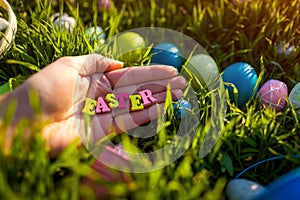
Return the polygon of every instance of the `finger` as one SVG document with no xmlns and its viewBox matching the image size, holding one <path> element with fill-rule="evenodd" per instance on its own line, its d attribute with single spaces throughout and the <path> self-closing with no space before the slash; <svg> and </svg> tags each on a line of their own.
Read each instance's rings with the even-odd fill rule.
<svg viewBox="0 0 300 200">
<path fill-rule="evenodd" d="M 186 86 L 186 81 L 184 77 L 180 76 L 175 76 L 177 77 L 174 77 L 162 80 L 152 81 L 142 83 L 138 84 L 130 85 L 119 87 L 115 87 L 115 89 L 113 91 L 114 93 L 119 94 L 127 93 L 128 94 L 135 94 L 140 91 L 147 89 L 150 89 L 152 93 L 156 93 L 164 91 L 166 91 L 168 85 L 170 85 L 170 89 L 184 89 Z"/>
<path fill-rule="evenodd" d="M 89 55 L 79 56 L 74 58 L 76 63 L 82 63 L 81 67 L 80 65 L 79 74 L 82 76 L 87 76 L 91 75 L 95 73 L 102 73 L 111 71 L 123 68 L 123 64 L 122 62 L 111 59 L 98 54 L 91 54 Z"/>
<path fill-rule="evenodd" d="M 127 108 L 120 109 L 116 108 L 117 109 L 112 109 L 112 116 L 114 117 L 122 115 L 126 113 L 132 112 L 131 111 L 131 106 L 129 102 L 130 101 L 126 101 Z M 166 99 L 166 92 L 164 91 L 165 92 L 161 92 L 151 95 L 158 101 L 155 103 L 164 103 Z M 183 91 L 179 89 L 175 89 L 171 91 L 172 99 L 174 101 L 175 101 L 181 98 L 183 94 Z M 145 106 L 145 108 L 149 107 L 150 106 Z"/>
<path fill-rule="evenodd" d="M 162 104 L 156 104 L 141 111 L 132 112 L 117 116 L 114 119 L 114 125 L 116 128 L 117 132 L 120 132 L 129 130 L 145 123 L 153 120 L 158 118 L 158 116 L 163 116 L 164 114 L 164 103 L 160 103 Z"/>
<path fill-rule="evenodd" d="M 116 147 L 108 146 L 102 146 L 105 147 L 101 153 L 97 158 L 99 160 L 103 163 L 109 164 L 111 166 L 121 166 L 125 167 L 123 169 L 129 168 L 131 163 L 130 159 L 123 148 L 117 145 L 114 146 Z M 99 172 L 100 170 L 101 172 L 101 166 L 93 165 L 93 168 Z M 105 173 L 102 175 L 106 174 L 107 176 L 107 173 Z M 112 178 L 111 176 L 110 178 Z"/>
<path fill-rule="evenodd" d="M 169 66 L 161 65 L 153 65 L 153 66 L 131 67 L 118 70 L 107 73 L 106 74 L 111 83 L 113 88 L 117 83 L 119 87 L 129 85 L 141 83 L 151 81 L 160 80 L 170 78 L 176 76 L 178 73 L 177 69 L 173 67 Z"/>
<path fill-rule="evenodd" d="M 94 99 L 98 98 L 100 96 L 104 96 L 108 93 L 111 93 L 112 91 L 111 86 L 109 81 L 103 73 L 97 73 L 87 77 L 83 77 L 88 79 L 90 83 L 89 86 L 86 96 L 87 97 Z"/>
</svg>

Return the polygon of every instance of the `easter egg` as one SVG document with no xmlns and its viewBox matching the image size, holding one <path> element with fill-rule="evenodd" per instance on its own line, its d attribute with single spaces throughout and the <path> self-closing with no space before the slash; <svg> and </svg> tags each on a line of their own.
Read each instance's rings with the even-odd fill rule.
<svg viewBox="0 0 300 200">
<path fill-rule="evenodd" d="M 186 100 L 178 100 L 174 103 L 173 104 L 174 114 L 180 119 L 184 118 L 186 115 L 188 110 L 191 110 L 192 107 L 190 103 Z"/>
<path fill-rule="evenodd" d="M 255 198 L 252 199 L 254 200 L 281 200 L 285 199 L 292 200 L 299 200 L 300 194 L 300 189 L 299 191 L 300 185 L 300 168 L 297 168 L 282 176 L 278 179 L 266 186 L 268 190 L 268 192 L 260 194 Z"/>
<path fill-rule="evenodd" d="M 237 179 L 229 182 L 226 189 L 226 194 L 229 200 L 251 200 L 259 195 L 260 195 L 265 193 L 269 191 L 264 187 L 257 183 L 256 182 L 244 179 Z"/>
<path fill-rule="evenodd" d="M 291 91 L 289 96 L 289 100 L 295 109 L 297 113 L 298 118 L 300 121 L 300 83 L 299 83 L 294 86 L 294 87 Z"/>
<path fill-rule="evenodd" d="M 98 8 L 101 9 L 110 9 L 111 7 L 111 0 L 98 0 Z"/>
<path fill-rule="evenodd" d="M 216 81 L 219 76 L 219 71 L 217 66 L 213 58 L 208 55 L 204 54 L 197 54 L 191 58 L 187 66 L 186 67 L 192 74 L 198 81 L 197 81 L 193 79 L 192 82 L 192 87 L 195 89 L 199 88 L 198 80 L 204 87 L 204 85 L 208 85 Z M 188 80 L 190 77 L 187 72 L 184 71 L 183 74 Z"/>
<path fill-rule="evenodd" d="M 280 41 L 276 46 L 277 54 L 282 54 L 286 56 L 290 55 L 295 49 L 295 46 L 289 43 L 285 43 L 282 41 Z"/>
<path fill-rule="evenodd" d="M 256 90 L 255 87 L 257 83 L 258 78 L 254 68 L 247 63 L 242 62 L 238 62 L 231 65 L 224 70 L 222 77 L 223 81 L 224 81 L 226 90 L 228 90 L 230 99 L 231 101 L 236 103 L 240 107 L 244 106 L 249 99 L 256 94 Z M 238 91 L 237 95 L 236 93 L 235 95 L 234 88 L 235 87 Z M 236 94 L 237 96 L 237 103 L 236 101 Z"/>
<path fill-rule="evenodd" d="M 180 71 L 182 66 L 182 62 L 181 53 L 178 47 L 175 45 L 171 43 L 162 43 L 153 47 L 151 51 L 150 50 L 150 55 L 152 56 L 151 60 L 151 64 L 160 64 L 172 66 L 176 67 L 178 71 Z"/>
<path fill-rule="evenodd" d="M 99 26 L 95 27 L 91 27 L 86 30 L 86 33 L 90 41 L 94 41 L 96 40 L 100 42 L 98 43 L 104 43 L 104 42 L 106 35 L 102 28 Z"/>
<path fill-rule="evenodd" d="M 69 16 L 66 14 L 64 13 L 60 18 L 60 13 L 56 13 L 51 16 L 51 19 L 56 26 L 64 28 L 70 32 L 72 32 L 76 24 L 76 22 L 74 18 Z"/>
<path fill-rule="evenodd" d="M 287 103 L 285 98 L 288 96 L 288 90 L 286 84 L 278 80 L 274 80 L 272 79 L 263 84 L 258 93 L 258 97 L 262 106 L 267 107 L 267 108 L 270 107 L 278 112 L 283 110 L 286 107 Z"/>
<path fill-rule="evenodd" d="M 142 36 L 137 33 L 133 32 L 126 32 L 117 36 L 114 46 L 115 47 L 113 51 L 114 52 L 117 59 L 128 63 L 135 63 L 139 61 L 142 57 L 146 47 L 145 42 Z"/>
</svg>

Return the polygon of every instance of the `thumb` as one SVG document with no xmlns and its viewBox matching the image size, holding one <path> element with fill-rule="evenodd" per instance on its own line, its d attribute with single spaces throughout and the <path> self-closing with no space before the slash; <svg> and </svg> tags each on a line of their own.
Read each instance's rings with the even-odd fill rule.
<svg viewBox="0 0 300 200">
<path fill-rule="evenodd" d="M 99 54 L 91 54 L 89 55 L 80 56 L 77 58 L 82 59 L 83 59 L 83 61 L 82 65 L 79 70 L 79 74 L 82 76 L 87 76 L 91 75 L 95 73 L 102 73 L 111 71 L 123 68 L 123 63 L 119 61 L 108 58 L 103 56 Z"/>
</svg>

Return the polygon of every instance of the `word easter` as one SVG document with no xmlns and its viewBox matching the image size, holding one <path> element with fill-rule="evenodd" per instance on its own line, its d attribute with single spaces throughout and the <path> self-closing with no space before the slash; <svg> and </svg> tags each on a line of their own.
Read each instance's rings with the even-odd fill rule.
<svg viewBox="0 0 300 200">
<path fill-rule="evenodd" d="M 86 98 L 85 104 L 83 109 L 82 112 L 91 115 L 104 113 L 111 112 L 111 108 L 116 108 L 123 109 L 127 107 L 125 102 L 127 98 L 128 99 L 130 100 L 131 106 L 130 110 L 133 111 L 137 111 L 142 110 L 147 106 L 151 105 L 157 102 L 157 98 L 156 100 L 152 95 L 152 92 L 148 89 L 141 91 L 137 94 L 129 95 L 127 93 L 119 94 L 108 93 L 105 97 L 105 101 L 101 96 L 96 100 L 90 98 Z"/>
</svg>

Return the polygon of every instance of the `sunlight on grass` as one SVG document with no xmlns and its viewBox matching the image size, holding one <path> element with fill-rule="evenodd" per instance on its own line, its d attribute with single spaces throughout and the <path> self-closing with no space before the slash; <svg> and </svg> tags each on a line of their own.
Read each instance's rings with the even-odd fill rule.
<svg viewBox="0 0 300 200">
<path fill-rule="evenodd" d="M 90 41 L 85 33 L 87 27 L 100 25 L 109 37 L 129 29 L 148 26 L 164 27 L 183 32 L 199 42 L 217 62 L 220 72 L 231 63 L 241 61 L 250 63 L 259 73 L 259 84 L 271 78 L 283 80 L 290 88 L 300 80 L 300 39 L 299 35 L 300 13 L 300 3 L 296 0 L 289 1 L 281 0 L 267 1 L 255 0 L 235 5 L 229 0 L 209 1 L 180 0 L 160 1 L 152 0 L 144 1 L 126 0 L 113 2 L 111 9 L 98 9 L 96 0 L 90 1 L 79 0 L 67 1 L 59 0 L 56 4 L 49 0 L 23 1 L 10 1 L 18 20 L 18 31 L 11 49 L 1 60 L 0 73 L 0 92 L 4 93 L 16 87 L 33 74 L 60 57 L 87 54 L 103 50 L 105 46 L 98 46 L 97 41 Z M 163 169 L 147 173 L 128 174 L 133 179 L 128 183 L 109 183 L 99 176 L 94 179 L 106 186 L 112 198 L 149 199 L 223 199 L 225 184 L 242 170 L 256 162 L 277 155 L 286 155 L 287 159 L 268 163 L 260 166 L 244 175 L 246 178 L 267 184 L 300 164 L 300 160 L 289 155 L 296 154 L 300 156 L 299 134 L 300 126 L 295 110 L 290 106 L 280 113 L 260 107 L 255 97 L 243 108 L 239 108 L 229 101 L 226 116 L 218 116 L 225 123 L 221 136 L 213 150 L 205 157 L 201 159 L 197 156 L 209 128 L 212 102 L 209 91 L 201 86 L 196 95 L 199 106 L 200 125 L 191 146 L 182 157 Z M 56 159 L 50 158 L 41 135 L 41 130 L 46 124 L 37 124 L 25 120 L 20 123 L 13 135 L 13 142 L 10 150 L 4 149 L 5 137 L 4 132 L 11 120 L 16 105 L 13 103 L 7 108 L 7 112 L 0 125 L 1 134 L 0 139 L 0 198 L 9 199 L 81 199 L 91 199 L 96 198 L 89 187 L 82 186 L 81 179 L 94 171 L 89 168 L 95 159 L 83 148 L 78 148 L 75 141 Z M 155 137 L 147 140 L 112 134 L 111 139 L 116 143 L 125 138 L 125 148 L 130 149 L 132 144 L 140 147 L 130 151 L 152 151 L 166 145 L 172 138 L 179 122 L 171 108 L 168 112 L 169 121 L 164 123 L 163 130 Z M 54 12 L 67 13 L 78 21 L 72 32 L 56 27 L 49 18 Z M 295 48 L 290 55 L 278 53 L 275 46 L 281 42 L 294 44 Z M 141 55 L 141 62 L 136 64 L 144 65 L 149 59 L 149 48 L 145 55 Z M 32 129 L 32 137 L 27 140 L 22 139 L 26 128 Z M 40 113 L 39 104 L 32 93 L 32 101 L 35 111 Z M 127 66 L 134 63 L 124 63 Z"/>
</svg>

